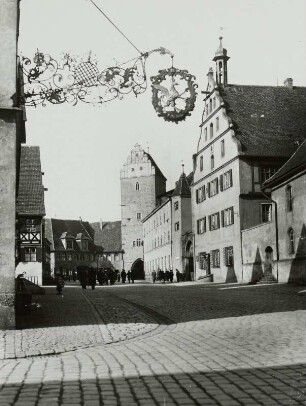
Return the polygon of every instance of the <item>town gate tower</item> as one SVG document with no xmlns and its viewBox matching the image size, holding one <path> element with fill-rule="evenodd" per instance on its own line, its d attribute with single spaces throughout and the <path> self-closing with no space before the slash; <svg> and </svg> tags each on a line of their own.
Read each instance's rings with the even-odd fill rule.
<svg viewBox="0 0 306 406">
<path fill-rule="evenodd" d="M 150 154 L 144 151 L 139 144 L 136 144 L 130 153 L 120 172 L 121 190 L 121 217 L 122 247 L 124 254 L 123 266 L 126 271 L 133 270 L 136 279 L 144 279 L 144 272 L 143 259 L 144 255 L 143 244 L 143 230 L 142 219 L 156 207 L 156 197 L 166 192 L 166 179 L 154 161 Z"/>
</svg>

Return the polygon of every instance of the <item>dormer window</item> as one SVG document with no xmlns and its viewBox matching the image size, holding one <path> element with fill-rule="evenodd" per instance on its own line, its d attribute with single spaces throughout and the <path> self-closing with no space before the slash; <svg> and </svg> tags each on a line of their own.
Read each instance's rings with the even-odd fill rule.
<svg viewBox="0 0 306 406">
<path fill-rule="evenodd" d="M 83 240 L 82 243 L 82 247 L 84 251 L 88 251 L 88 241 L 87 240 Z"/>
<path fill-rule="evenodd" d="M 67 242 L 67 249 L 72 249 L 73 247 L 73 245 L 72 240 L 68 239 L 70 240 L 67 240 L 66 244 Z"/>
</svg>

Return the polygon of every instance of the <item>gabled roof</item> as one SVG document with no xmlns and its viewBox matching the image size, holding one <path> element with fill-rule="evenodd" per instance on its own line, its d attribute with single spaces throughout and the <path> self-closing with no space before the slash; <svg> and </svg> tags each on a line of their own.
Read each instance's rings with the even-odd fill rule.
<svg viewBox="0 0 306 406">
<path fill-rule="evenodd" d="M 118 252 L 122 251 L 121 228 L 121 221 L 112 221 L 108 222 L 102 222 L 102 230 L 101 227 L 101 223 L 99 222 L 92 223 L 90 224 L 94 231 L 94 241 L 96 245 L 100 245 L 104 247 L 104 252 Z"/>
<path fill-rule="evenodd" d="M 150 154 L 144 151 L 144 155 L 146 155 L 150 161 L 153 166 L 155 167 L 156 175 L 161 177 L 165 179 L 166 180 L 167 180 L 166 178 L 161 171 L 154 160 Z"/>
<path fill-rule="evenodd" d="M 293 153 L 296 148 L 296 141 L 302 142 L 306 136 L 306 87 L 294 87 L 291 89 L 287 87 L 260 86 L 238 85 L 230 84 L 225 87 L 219 87 L 220 93 L 223 99 L 228 116 L 231 118 L 236 135 L 241 144 L 241 153 L 248 156 L 283 157 L 288 157 Z"/>
<path fill-rule="evenodd" d="M 190 182 L 189 184 L 188 179 L 185 173 L 183 172 L 180 177 L 177 183 L 173 193 L 172 196 L 191 197 Z"/>
<path fill-rule="evenodd" d="M 83 233 L 78 233 L 75 238 L 77 240 L 90 240 L 90 238 Z"/>
<path fill-rule="evenodd" d="M 276 186 L 281 183 L 295 175 L 303 171 L 305 171 L 306 167 L 306 141 L 304 141 L 295 152 L 283 166 L 270 178 L 262 184 L 266 188 L 270 188 Z"/>
<path fill-rule="evenodd" d="M 65 250 L 65 249 L 61 240 L 61 237 L 65 232 L 70 234 L 71 236 L 75 237 L 79 234 L 84 234 L 89 241 L 89 251 L 95 251 L 94 238 L 94 231 L 88 222 L 79 220 L 71 220 L 55 219 L 51 218 L 50 220 L 46 219 L 46 229 L 48 229 L 48 238 L 51 239 L 53 249 L 56 250 Z M 73 249 L 76 251 L 80 251 L 80 248 L 75 240 L 73 242 Z"/>
<path fill-rule="evenodd" d="M 61 239 L 72 238 L 76 238 L 69 233 L 70 232 L 65 232 L 60 236 Z"/>
<path fill-rule="evenodd" d="M 18 215 L 34 215 L 43 216 L 45 215 L 44 196 L 44 188 L 42 182 L 42 177 L 40 157 L 40 151 L 38 146 L 32 146 L 22 145 L 21 147 L 19 180 L 17 197 L 16 210 Z"/>
</svg>

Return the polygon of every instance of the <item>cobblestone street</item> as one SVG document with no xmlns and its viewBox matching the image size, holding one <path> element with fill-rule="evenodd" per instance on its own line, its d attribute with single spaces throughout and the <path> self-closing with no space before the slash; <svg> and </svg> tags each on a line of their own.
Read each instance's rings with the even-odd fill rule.
<svg viewBox="0 0 306 406">
<path fill-rule="evenodd" d="M 46 295 L 35 298 L 42 308 L 34 309 L 19 322 L 20 329 L 16 331 L 0 331 L 0 386 L 0 405 L 34 406 L 39 405 L 222 405 L 306 405 L 305 389 L 306 385 L 305 295 L 302 287 L 286 285 L 209 285 L 197 283 L 155 285 L 138 284 L 99 287 L 95 290 L 82 291 L 78 286 L 64 287 L 64 298 L 55 294 L 55 288 L 46 288 Z"/>
</svg>

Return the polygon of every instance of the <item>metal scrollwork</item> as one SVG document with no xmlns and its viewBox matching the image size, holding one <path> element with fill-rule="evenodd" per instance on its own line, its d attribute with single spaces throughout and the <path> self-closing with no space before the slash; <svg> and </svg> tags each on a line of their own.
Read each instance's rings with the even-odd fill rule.
<svg viewBox="0 0 306 406">
<path fill-rule="evenodd" d="M 152 97 L 152 103 L 159 116 L 163 117 L 167 121 L 171 121 L 177 123 L 180 121 L 185 120 L 186 117 L 191 115 L 191 111 L 194 109 L 196 97 L 197 96 L 196 89 L 198 86 L 195 82 L 195 76 L 191 75 L 187 70 L 180 70 L 173 67 L 166 70 L 160 70 L 158 76 L 151 77 L 153 94 Z"/>
<path fill-rule="evenodd" d="M 60 104 L 66 102 L 75 104 L 79 101 L 87 103 L 99 104 L 111 101 L 116 98 L 122 99 L 127 94 L 132 92 L 136 96 L 144 92 L 147 88 L 147 81 L 145 73 L 145 64 L 148 54 L 145 54 L 136 59 L 132 67 L 125 68 L 118 66 L 108 68 L 100 72 L 96 64 L 89 59 L 78 63 L 67 54 L 65 55 L 63 64 L 61 65 L 49 55 L 38 52 L 34 56 L 33 61 L 28 58 L 22 58 L 21 65 L 24 75 L 26 79 L 21 93 L 23 98 L 22 102 L 27 106 L 46 105 L 46 101 L 55 104 Z"/>
<path fill-rule="evenodd" d="M 28 106 L 46 105 L 47 102 L 54 104 L 70 103 L 74 105 L 81 101 L 85 103 L 100 104 L 116 99 L 121 99 L 130 92 L 136 96 L 145 92 L 147 88 L 146 63 L 148 56 L 157 51 L 162 55 L 169 54 L 173 59 L 173 54 L 165 48 L 161 47 L 144 53 L 131 61 L 99 71 L 96 63 L 92 61 L 90 56 L 85 60 L 79 62 L 73 58 L 69 54 L 65 54 L 61 64 L 47 54 L 37 51 L 33 60 L 22 56 L 20 64 L 24 75 L 24 82 L 21 92 L 21 103 Z M 167 70 L 159 71 L 158 75 L 151 78 L 153 91 L 153 105 L 158 114 L 168 121 L 178 122 L 185 119 L 193 109 L 196 97 L 195 90 L 197 86 L 194 81 L 195 77 L 190 74 L 185 70 L 179 70 L 173 67 Z"/>
</svg>

